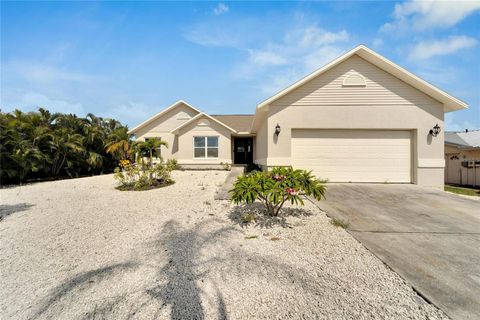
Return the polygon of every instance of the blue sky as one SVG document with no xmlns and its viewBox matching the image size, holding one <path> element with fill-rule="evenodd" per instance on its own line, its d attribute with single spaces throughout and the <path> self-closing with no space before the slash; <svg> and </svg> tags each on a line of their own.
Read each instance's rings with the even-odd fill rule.
<svg viewBox="0 0 480 320">
<path fill-rule="evenodd" d="M 359 44 L 364 44 L 444 90 L 468 103 L 469 109 L 447 114 L 446 123 L 447 130 L 480 129 L 480 1 L 470 2 L 449 1 L 365 2 L 194 2 L 1 2 L 1 109 L 6 112 L 16 108 L 27 111 L 43 106 L 55 111 L 70 112 L 83 116 L 89 112 L 106 117 L 114 117 L 132 127 L 180 98 L 208 113 L 254 113 L 256 105 L 279 90 Z"/>
</svg>

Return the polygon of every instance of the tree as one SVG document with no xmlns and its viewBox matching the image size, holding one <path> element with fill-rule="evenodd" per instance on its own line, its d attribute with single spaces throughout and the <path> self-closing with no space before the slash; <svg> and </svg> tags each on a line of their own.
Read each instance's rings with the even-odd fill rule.
<svg viewBox="0 0 480 320">
<path fill-rule="evenodd" d="M 324 182 L 314 177 L 311 173 L 304 170 L 296 170 L 290 167 L 275 167 L 270 172 L 256 171 L 246 175 L 242 175 L 238 177 L 230 191 L 232 201 L 237 204 L 243 202 L 250 204 L 258 200 L 262 203 L 269 215 L 273 216 L 277 216 L 285 203 L 286 202 L 297 205 L 305 205 L 301 196 L 312 196 L 315 200 L 320 200 L 325 197 L 326 188 Z"/>
<path fill-rule="evenodd" d="M 121 128 L 114 129 L 107 139 L 106 148 L 105 147 L 106 152 L 119 159 L 120 160 L 128 159 L 131 145 L 131 135 L 128 134 L 128 128 L 124 127 L 119 127 Z"/>
</svg>

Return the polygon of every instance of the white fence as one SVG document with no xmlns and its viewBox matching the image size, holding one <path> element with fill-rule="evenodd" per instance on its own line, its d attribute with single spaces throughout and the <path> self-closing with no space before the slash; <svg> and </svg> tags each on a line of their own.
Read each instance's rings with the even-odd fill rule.
<svg viewBox="0 0 480 320">
<path fill-rule="evenodd" d="M 450 159 L 446 158 L 445 177 L 445 182 L 449 184 L 476 186 L 480 185 L 480 160 L 470 160 Z"/>
</svg>

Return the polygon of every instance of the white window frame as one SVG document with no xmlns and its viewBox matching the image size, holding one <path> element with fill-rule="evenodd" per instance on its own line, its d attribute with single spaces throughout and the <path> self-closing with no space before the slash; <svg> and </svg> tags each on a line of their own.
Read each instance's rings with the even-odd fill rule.
<svg viewBox="0 0 480 320">
<path fill-rule="evenodd" d="M 219 159 L 219 136 L 194 136 L 192 141 L 193 149 L 193 159 L 202 159 L 206 160 L 215 159 Z M 196 157 L 195 154 L 195 149 L 199 149 L 203 147 L 196 147 L 195 146 L 195 138 L 204 138 L 205 142 L 204 150 L 205 152 L 205 156 L 203 157 Z M 217 138 L 217 148 L 216 146 L 217 152 L 218 157 L 208 157 L 208 148 L 216 148 L 214 147 L 208 147 L 208 143 L 207 138 Z"/>
</svg>

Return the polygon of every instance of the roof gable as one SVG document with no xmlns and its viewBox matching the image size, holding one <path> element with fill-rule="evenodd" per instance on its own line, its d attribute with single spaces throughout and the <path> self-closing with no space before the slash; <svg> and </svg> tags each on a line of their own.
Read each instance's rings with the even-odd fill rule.
<svg viewBox="0 0 480 320">
<path fill-rule="evenodd" d="M 228 126 L 222 122 L 209 115 L 202 112 L 196 115 L 196 116 L 185 122 L 170 132 L 175 134 L 178 133 L 181 129 L 195 121 L 200 119 L 204 117 L 222 126 L 228 130 L 236 134 L 236 130 Z"/>
<path fill-rule="evenodd" d="M 164 109 L 155 115 L 136 126 L 128 131 L 129 134 L 133 134 L 161 117 L 166 114 L 170 111 L 181 106 L 186 106 L 198 113 L 202 113 L 201 111 L 186 102 L 182 100 L 180 100 Z"/>
<path fill-rule="evenodd" d="M 436 100 L 444 104 L 444 111 L 447 112 L 469 107 L 462 101 L 437 88 L 387 59 L 367 47 L 360 45 L 347 53 L 307 76 L 291 85 L 270 98 L 264 101 L 257 106 L 257 111 L 267 107 L 273 102 L 285 96 L 291 92 L 307 83 L 356 54 L 365 60 L 422 92 Z"/>
</svg>

